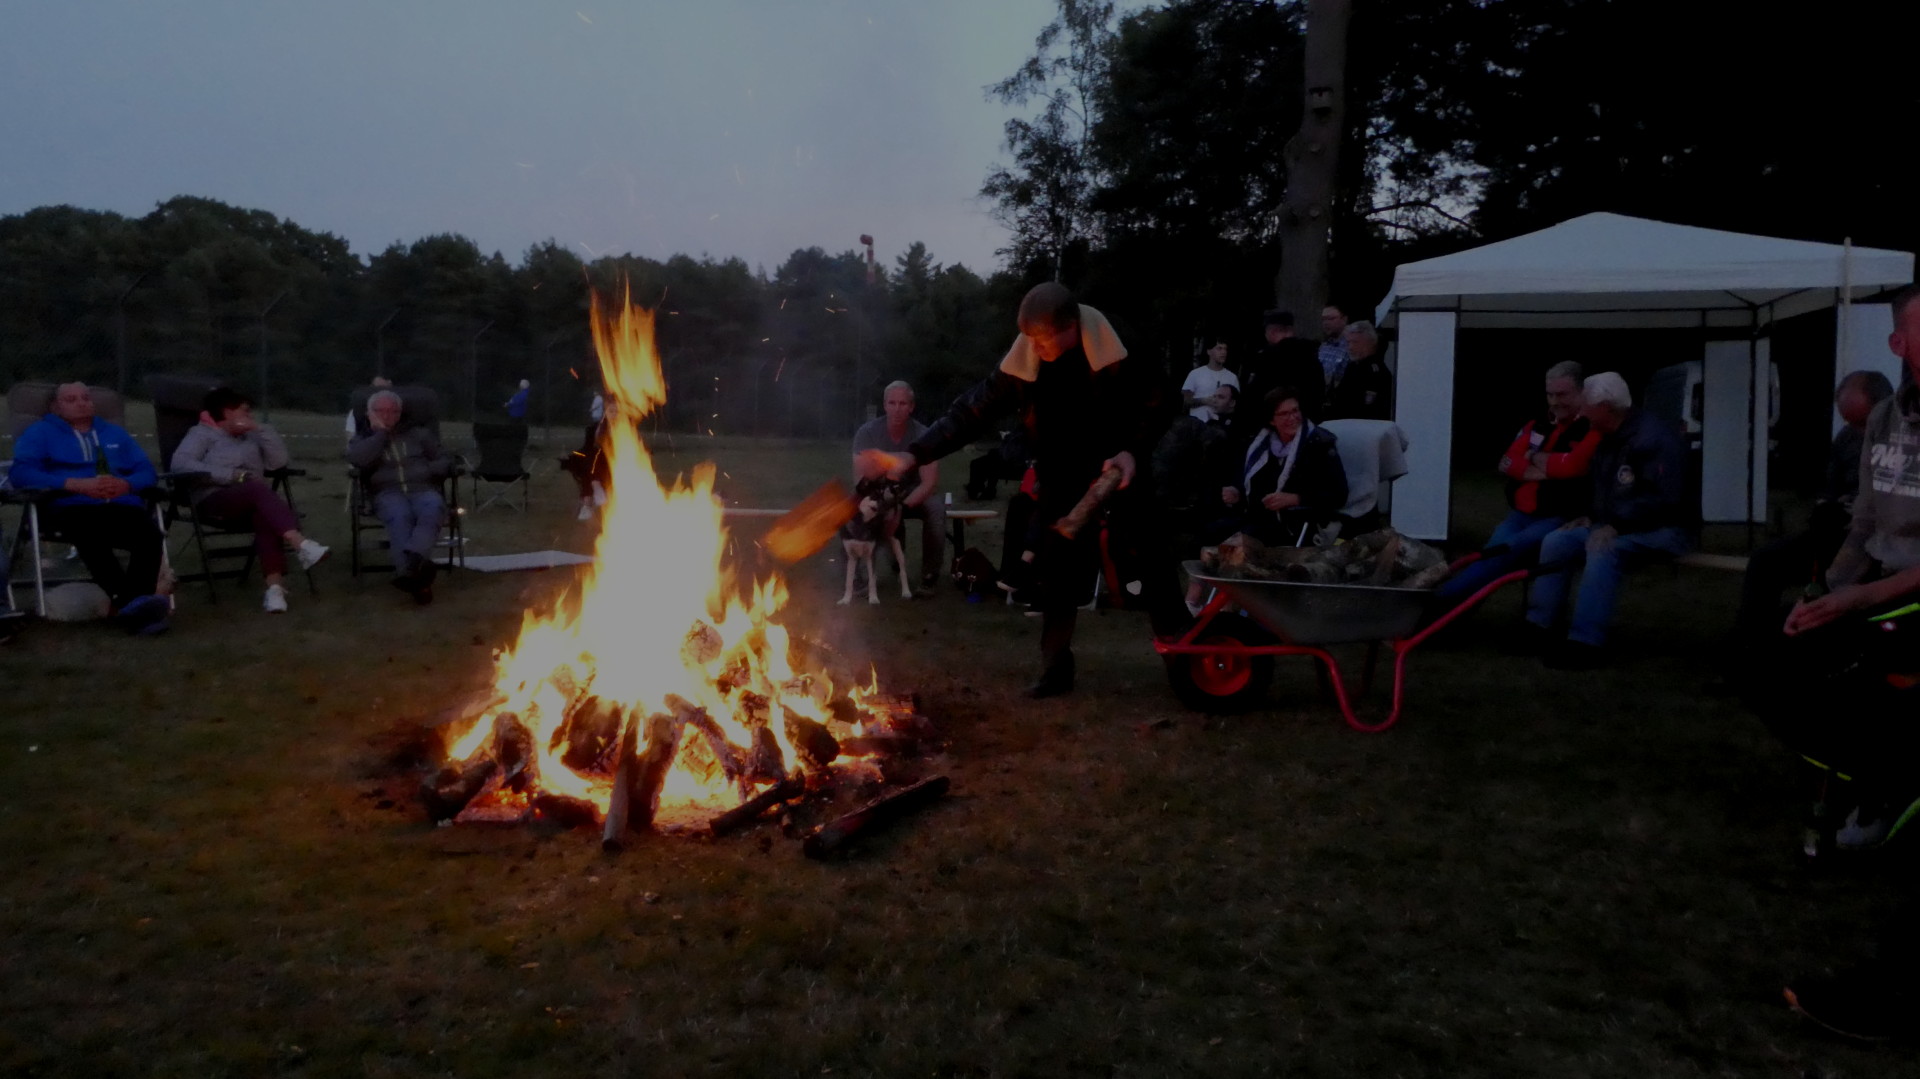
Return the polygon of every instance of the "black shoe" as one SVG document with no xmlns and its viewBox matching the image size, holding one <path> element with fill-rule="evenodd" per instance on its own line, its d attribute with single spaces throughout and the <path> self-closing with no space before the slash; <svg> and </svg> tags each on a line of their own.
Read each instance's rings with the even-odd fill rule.
<svg viewBox="0 0 1920 1079">
<path fill-rule="evenodd" d="M 434 596 L 432 586 L 424 583 L 414 589 L 412 593 L 416 605 L 423 606 L 430 605 L 433 601 Z"/>
<path fill-rule="evenodd" d="M 404 570 L 396 573 L 390 583 L 397 589 L 410 594 L 416 592 L 419 587 L 419 581 Z"/>
<path fill-rule="evenodd" d="M 1606 665 L 1606 656 L 1604 650 L 1596 646 L 1569 639 L 1550 649 L 1543 656 L 1543 664 L 1550 669 L 1572 671 L 1589 671 L 1599 669 Z"/>
<path fill-rule="evenodd" d="M 1880 967 L 1861 967 L 1834 977 L 1797 979 L 1783 989 L 1783 995 L 1793 1010 L 1836 1035 L 1861 1041 L 1884 1042 L 1915 1029 L 1920 1015 L 1920 1001 L 1902 980 L 1896 980 Z"/>
<path fill-rule="evenodd" d="M 1064 653 L 1046 666 L 1039 679 L 1024 692 L 1027 697 L 1033 699 L 1043 699 L 1073 692 L 1075 680 L 1075 667 L 1073 655 L 1070 651 Z"/>
<path fill-rule="evenodd" d="M 414 577 L 419 581 L 421 589 L 430 590 L 437 576 L 439 565 L 434 561 L 423 556 L 415 555 Z"/>
<path fill-rule="evenodd" d="M 0 609 L 0 644 L 10 640 L 24 627 L 26 620 L 24 613 L 10 609 Z"/>
</svg>

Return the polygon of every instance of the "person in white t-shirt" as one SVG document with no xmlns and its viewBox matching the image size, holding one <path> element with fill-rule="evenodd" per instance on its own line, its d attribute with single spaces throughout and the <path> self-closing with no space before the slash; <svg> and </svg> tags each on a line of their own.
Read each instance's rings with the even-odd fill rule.
<svg viewBox="0 0 1920 1079">
<path fill-rule="evenodd" d="M 1241 388 L 1238 376 L 1225 367 L 1228 350 L 1226 341 L 1215 338 L 1208 349 L 1206 364 L 1191 371 L 1183 384 L 1182 391 L 1183 402 L 1193 417 L 1208 423 L 1219 418 L 1208 402 L 1221 386 L 1231 386 L 1237 393 Z"/>
</svg>

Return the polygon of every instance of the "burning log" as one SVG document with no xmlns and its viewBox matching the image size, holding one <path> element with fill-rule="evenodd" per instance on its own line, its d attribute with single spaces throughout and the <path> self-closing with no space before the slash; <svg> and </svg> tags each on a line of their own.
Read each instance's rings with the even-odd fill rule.
<svg viewBox="0 0 1920 1079">
<path fill-rule="evenodd" d="M 1117 468 L 1104 470 L 1090 486 L 1086 493 L 1067 514 L 1054 523 L 1053 530 L 1067 539 L 1073 539 L 1097 514 L 1102 504 L 1119 488 L 1121 476 Z"/>
<path fill-rule="evenodd" d="M 842 752 L 840 744 L 824 724 L 783 707 L 787 737 L 801 757 L 803 765 L 812 770 L 823 769 Z"/>
<path fill-rule="evenodd" d="M 420 796 L 430 819 L 436 823 L 450 822 L 479 794 L 500 767 L 491 756 L 482 756 L 464 766 L 450 762 L 423 780 Z"/>
<path fill-rule="evenodd" d="M 856 839 L 875 833 L 897 820 L 935 803 L 949 790 L 950 782 L 946 776 L 935 776 L 903 789 L 823 825 L 803 841 L 803 851 L 808 857 L 818 859 L 831 856 Z"/>
<path fill-rule="evenodd" d="M 875 734 L 855 736 L 839 740 L 839 750 L 846 756 L 918 756 L 923 744 L 919 739 L 895 734 Z"/>
<path fill-rule="evenodd" d="M 638 765 L 636 750 L 638 724 L 634 722 L 623 723 L 617 756 L 617 761 L 607 814 L 604 822 L 602 843 L 603 849 L 611 852 L 621 850 L 622 838 L 628 826 L 632 796 L 632 784 Z"/>
<path fill-rule="evenodd" d="M 786 778 L 787 771 L 783 753 L 769 726 L 762 725 L 753 728 L 753 743 L 750 749 L 746 772 L 750 778 L 757 781 L 779 781 Z"/>
<path fill-rule="evenodd" d="M 667 695 L 667 703 L 685 723 L 699 733 L 726 780 L 738 786 L 743 784 L 748 771 L 748 764 L 736 747 L 731 744 L 718 724 L 704 709 L 693 705 L 674 695 Z"/>
<path fill-rule="evenodd" d="M 569 706 L 558 735 L 567 745 L 560 759 L 577 773 L 590 771 L 607 756 L 620 737 L 623 712 L 618 706 L 594 696 L 584 696 L 575 699 Z"/>
<path fill-rule="evenodd" d="M 733 809 L 719 815 L 709 822 L 710 834 L 715 837 L 722 837 L 749 825 L 775 805 L 797 798 L 805 793 L 805 783 L 801 778 L 791 777 L 785 779 Z"/>
<path fill-rule="evenodd" d="M 638 759 L 633 775 L 629 793 L 630 802 L 628 825 L 631 830 L 644 832 L 652 828 L 663 785 L 678 749 L 684 721 L 675 715 L 656 713 L 646 720 L 646 749 Z"/>
<path fill-rule="evenodd" d="M 495 718 L 491 740 L 492 752 L 502 774 L 502 785 L 522 790 L 528 779 L 528 772 L 534 761 L 534 748 L 533 736 L 517 714 L 512 712 L 501 712 Z"/>
<path fill-rule="evenodd" d="M 595 807 L 590 801 L 551 791 L 542 791 L 533 796 L 532 809 L 539 819 L 550 821 L 566 829 L 592 826 L 596 822 L 597 812 Z"/>
<path fill-rule="evenodd" d="M 724 641 L 716 628 L 701 620 L 691 628 L 683 641 L 680 654 L 683 664 L 692 667 L 703 667 L 720 657 L 724 648 Z"/>
</svg>

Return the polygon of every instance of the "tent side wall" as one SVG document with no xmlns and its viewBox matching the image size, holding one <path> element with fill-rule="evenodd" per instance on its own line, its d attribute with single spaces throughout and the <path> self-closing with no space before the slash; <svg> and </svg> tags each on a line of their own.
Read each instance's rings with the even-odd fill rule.
<svg viewBox="0 0 1920 1079">
<path fill-rule="evenodd" d="M 1408 474 L 1395 482 L 1391 510 L 1392 526 L 1409 537 L 1433 541 L 1446 540 L 1450 526 L 1451 470 L 1454 373 L 1457 318 L 1449 312 L 1406 312 L 1398 316 L 1399 333 L 1386 358 L 1396 370 L 1396 422 L 1408 440 Z"/>
</svg>

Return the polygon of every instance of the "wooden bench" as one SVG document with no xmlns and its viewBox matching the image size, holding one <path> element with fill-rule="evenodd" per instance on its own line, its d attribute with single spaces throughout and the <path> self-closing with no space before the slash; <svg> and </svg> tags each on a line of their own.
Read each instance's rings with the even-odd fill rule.
<svg viewBox="0 0 1920 1079">
<path fill-rule="evenodd" d="M 965 524 L 999 517 L 998 511 L 987 509 L 956 509 L 949 507 L 945 513 L 949 524 L 949 537 L 956 555 L 966 549 L 965 536 Z M 722 517 L 741 519 L 777 518 L 789 513 L 788 509 L 770 508 L 724 507 Z"/>
</svg>

